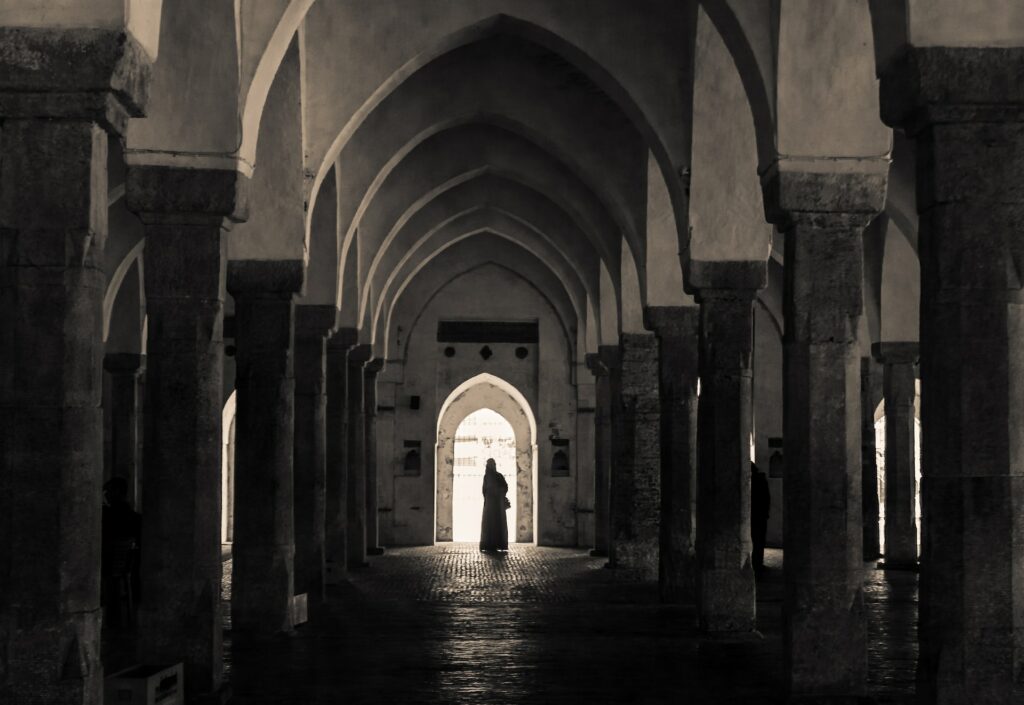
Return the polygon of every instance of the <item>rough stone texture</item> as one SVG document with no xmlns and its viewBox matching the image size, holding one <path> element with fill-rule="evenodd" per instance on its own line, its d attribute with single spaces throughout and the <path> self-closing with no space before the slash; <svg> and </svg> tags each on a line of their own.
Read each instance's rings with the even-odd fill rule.
<svg viewBox="0 0 1024 705">
<path fill-rule="evenodd" d="M 619 355 L 617 348 L 609 348 L 614 354 L 591 353 L 586 355 L 586 364 L 595 377 L 596 386 L 595 431 L 594 506 L 594 546 L 591 553 L 595 556 L 609 556 L 610 504 L 609 481 L 612 462 L 612 374 L 617 375 L 617 370 L 608 364 L 618 365 Z"/>
<path fill-rule="evenodd" d="M 690 602 L 694 596 L 696 565 L 695 545 L 697 453 L 697 408 L 699 307 L 648 307 L 645 311 L 646 326 L 655 332 L 659 342 L 660 423 L 661 493 L 662 497 L 659 584 L 662 599 L 667 602 Z"/>
<path fill-rule="evenodd" d="M 236 339 L 236 404 L 235 521 L 233 555 L 232 625 L 235 632 L 257 635 L 291 631 L 293 624 L 291 604 L 294 588 L 295 527 L 294 518 L 294 452 L 295 382 L 293 374 L 294 296 L 302 282 L 280 274 L 291 270 L 290 263 L 268 262 L 262 267 L 253 262 L 229 263 L 228 287 L 235 299 Z M 268 288 L 273 283 L 282 288 Z"/>
<path fill-rule="evenodd" d="M 884 366 L 884 391 L 886 424 L 885 473 L 886 478 L 885 517 L 885 564 L 890 567 L 917 566 L 916 478 L 915 455 L 915 368 L 919 355 L 919 347 L 916 342 L 906 343 L 877 343 L 873 345 L 873 354 Z"/>
<path fill-rule="evenodd" d="M 147 100 L 152 66 L 145 52 L 132 37 L 122 31 L 88 28 L 61 29 L 16 27 L 1 27 L 0 32 L 0 116 L 23 118 L 61 118 L 84 119 L 97 123 L 109 131 L 123 134 L 129 117 L 142 117 Z"/>
<path fill-rule="evenodd" d="M 326 432 L 325 541 L 325 559 L 326 583 L 333 584 L 340 582 L 347 569 L 348 465 L 347 453 L 348 443 L 346 412 L 347 404 L 347 354 L 356 341 L 356 330 L 349 328 L 343 328 L 334 333 L 327 341 L 326 354 L 326 381 L 327 387 Z"/>
<path fill-rule="evenodd" d="M 918 690 L 922 703 L 982 702 L 1003 705 L 1024 701 L 1024 504 L 1024 369 L 1020 342 L 1024 327 L 1019 270 L 1024 252 L 1020 229 L 1024 211 L 1024 86 L 1007 78 L 1020 75 L 1024 59 L 1023 49 L 911 49 L 882 79 L 882 113 L 887 121 L 904 127 L 916 137 L 921 297 L 922 548 Z"/>
<path fill-rule="evenodd" d="M 658 575 L 661 514 L 660 409 L 659 390 L 658 343 L 656 336 L 648 334 L 621 334 L 621 434 L 617 445 L 612 473 L 612 541 L 616 567 L 625 569 L 645 579 L 654 579 Z"/>
<path fill-rule="evenodd" d="M 699 567 L 696 586 L 700 626 L 706 632 L 749 632 L 755 628 L 755 584 L 751 561 L 749 440 L 752 420 L 753 299 L 766 280 L 766 264 L 762 262 L 741 262 L 730 268 L 729 263 L 720 263 L 706 276 L 693 277 L 690 284 L 697 287 L 697 299 L 700 304 L 699 363 L 702 389 L 698 404 L 699 424 L 698 435 L 698 492 L 696 545 Z"/>
<path fill-rule="evenodd" d="M 364 438 L 366 485 L 366 547 L 368 555 L 379 555 L 384 552 L 379 543 L 378 500 L 377 435 L 376 421 L 377 409 L 377 376 L 383 367 L 383 359 L 378 358 L 368 362 L 364 369 Z"/>
<path fill-rule="evenodd" d="M 127 207 L 147 220 L 158 218 L 163 221 L 188 223 L 193 219 L 190 214 L 218 214 L 235 221 L 244 220 L 248 213 L 248 204 L 251 180 L 236 171 L 223 169 L 196 169 L 143 165 L 133 165 L 127 170 L 125 199 Z"/>
<path fill-rule="evenodd" d="M 102 455 L 102 307 L 105 279 L 101 269 L 107 229 L 107 134 L 88 119 L 60 121 L 4 119 L 0 130 L 0 325 L 4 331 L 0 359 L 0 701 L 98 705 L 102 700 L 99 586 Z M 0 118 L 7 107 L 0 103 Z"/>
<path fill-rule="evenodd" d="M 838 698 L 855 696 L 863 691 L 868 670 L 863 587 L 863 522 L 861 499 L 861 363 L 857 334 L 862 308 L 863 259 L 861 230 L 870 221 L 870 214 L 823 211 L 829 204 L 812 202 L 805 207 L 820 207 L 822 211 L 789 212 L 785 221 L 786 253 L 785 307 L 786 311 L 784 429 L 786 465 L 784 516 L 786 531 L 786 665 L 790 691 L 794 697 Z"/>
<path fill-rule="evenodd" d="M 348 353 L 347 408 L 347 437 L 348 441 L 347 456 L 347 566 L 350 571 L 366 566 L 367 545 L 366 530 L 366 487 L 366 453 L 364 391 L 364 367 L 373 352 L 371 346 L 364 344 L 353 347 Z"/>
<path fill-rule="evenodd" d="M 294 482 L 295 548 L 295 594 L 306 593 L 311 604 L 322 602 L 324 589 L 326 497 L 326 374 L 325 370 L 326 338 L 336 323 L 337 309 L 332 305 L 297 305 L 295 311 L 295 363 Z"/>
<path fill-rule="evenodd" d="M 686 263 L 686 274 L 685 279 L 687 292 L 695 295 L 704 290 L 758 290 L 767 287 L 767 267 L 763 261 L 738 260 L 734 261 L 707 261 L 690 259 Z"/>
<path fill-rule="evenodd" d="M 142 498 L 143 529 L 141 571 L 143 596 L 139 613 L 139 659 L 146 664 L 184 661 L 186 697 L 219 690 L 223 679 L 221 612 L 218 590 L 221 577 L 221 505 L 223 373 L 223 319 L 226 267 L 225 225 L 238 216 L 235 199 L 195 201 L 181 196 L 180 188 L 188 189 L 189 176 L 201 181 L 208 177 L 204 171 L 176 169 L 143 170 L 128 170 L 126 201 L 146 224 L 146 293 L 148 328 L 144 431 L 145 480 Z"/>
<path fill-rule="evenodd" d="M 145 356 L 134 353 L 115 353 L 105 355 L 103 365 L 111 380 L 111 475 L 126 478 L 129 488 L 129 499 L 134 505 L 138 496 L 140 460 L 139 426 L 141 406 L 139 390 L 139 378 L 145 368 Z"/>
<path fill-rule="evenodd" d="M 863 537 L 863 556 L 865 561 L 874 560 L 880 557 L 878 474 L 876 459 L 874 416 L 875 405 L 874 382 L 875 375 L 873 358 L 861 357 L 861 446 L 862 472 L 861 481 Z"/>
</svg>

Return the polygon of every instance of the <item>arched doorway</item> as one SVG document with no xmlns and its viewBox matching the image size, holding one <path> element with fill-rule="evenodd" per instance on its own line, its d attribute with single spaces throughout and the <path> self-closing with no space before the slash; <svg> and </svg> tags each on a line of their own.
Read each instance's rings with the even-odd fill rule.
<svg viewBox="0 0 1024 705">
<path fill-rule="evenodd" d="M 534 542 L 536 519 L 536 421 L 528 402 L 514 386 L 496 376 L 484 373 L 466 381 L 453 390 L 439 410 L 435 451 L 435 542 L 454 541 L 454 525 L 456 440 L 464 420 L 480 410 L 488 410 L 498 415 L 511 427 L 515 446 L 514 483 L 510 482 L 510 501 L 514 504 L 515 530 L 510 532 L 510 539 L 519 542 Z M 475 491 L 479 494 L 479 483 Z"/>
<path fill-rule="evenodd" d="M 482 485 L 486 461 L 491 458 L 495 460 L 498 472 L 504 477 L 510 489 L 508 496 L 511 505 L 506 513 L 509 537 L 515 537 L 517 501 L 516 482 L 516 450 L 514 430 L 509 422 L 499 413 L 487 408 L 482 408 L 466 416 L 457 428 L 454 445 L 453 520 L 453 541 L 479 542 L 483 507 Z"/>
</svg>

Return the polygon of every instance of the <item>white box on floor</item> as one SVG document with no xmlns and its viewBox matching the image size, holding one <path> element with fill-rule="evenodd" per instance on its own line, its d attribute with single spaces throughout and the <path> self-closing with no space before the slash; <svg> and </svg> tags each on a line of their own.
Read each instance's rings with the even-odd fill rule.
<svg viewBox="0 0 1024 705">
<path fill-rule="evenodd" d="M 131 667 L 107 676 L 104 685 L 104 705 L 184 705 L 183 668 L 181 663 L 170 665 L 140 665 Z"/>
</svg>

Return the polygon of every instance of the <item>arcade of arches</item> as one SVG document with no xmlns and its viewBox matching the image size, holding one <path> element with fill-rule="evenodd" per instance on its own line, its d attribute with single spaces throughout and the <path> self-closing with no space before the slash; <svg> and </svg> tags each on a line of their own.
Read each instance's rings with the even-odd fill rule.
<svg viewBox="0 0 1024 705">
<path fill-rule="evenodd" d="M 1003 705 L 1024 703 L 1024 232 L 1024 10 L 1018 0 L 466 0 L 95 0 L 83 3 L 0 2 L 0 662 L 0 703 L 101 704 L 105 677 L 130 664 L 182 664 L 185 702 L 380 702 L 380 697 L 435 702 L 577 701 L 740 702 L 885 700 Z M 500 447 L 513 505 L 512 551 L 495 559 L 456 541 L 467 436 Z M 114 590 L 102 554 L 104 482 L 123 477 L 142 527 Z M 752 563 L 750 459 L 767 472 L 771 498 L 765 571 Z M 504 420 L 501 432 L 459 435 L 459 423 L 484 408 Z M 875 421 L 884 417 L 884 465 L 875 463 Z M 505 654 L 487 677 L 496 643 L 523 647 Z M 730 657 L 750 666 L 734 678 Z"/>
</svg>

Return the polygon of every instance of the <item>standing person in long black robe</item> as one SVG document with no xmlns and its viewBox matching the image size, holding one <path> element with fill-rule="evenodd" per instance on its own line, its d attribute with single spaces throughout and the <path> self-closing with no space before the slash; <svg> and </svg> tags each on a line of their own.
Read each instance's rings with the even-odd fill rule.
<svg viewBox="0 0 1024 705">
<path fill-rule="evenodd" d="M 507 498 L 508 484 L 502 475 L 498 473 L 494 459 L 487 459 L 482 491 L 484 500 L 481 530 L 480 551 L 508 551 L 508 532 L 505 513 L 509 506 Z"/>
</svg>

